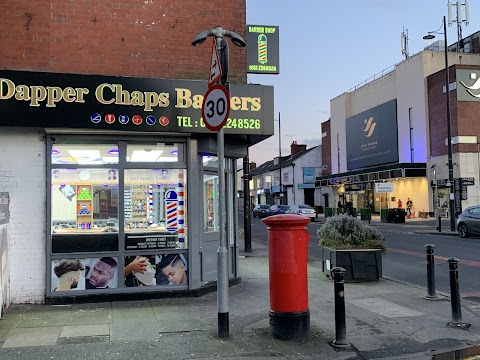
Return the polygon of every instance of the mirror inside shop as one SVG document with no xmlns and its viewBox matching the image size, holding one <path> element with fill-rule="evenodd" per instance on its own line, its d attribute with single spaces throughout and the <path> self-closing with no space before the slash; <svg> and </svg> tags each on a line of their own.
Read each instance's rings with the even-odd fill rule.
<svg viewBox="0 0 480 360">
<path fill-rule="evenodd" d="M 177 232 L 179 226 L 186 225 L 185 193 L 186 185 L 186 171 L 182 169 L 124 169 L 124 194 L 119 194 L 119 169 L 52 169 L 51 207 L 52 233 L 81 233 L 118 232 L 120 221 L 119 216 L 120 196 L 123 196 L 124 216 L 124 233 L 135 232 L 156 232 L 160 231 Z"/>
</svg>

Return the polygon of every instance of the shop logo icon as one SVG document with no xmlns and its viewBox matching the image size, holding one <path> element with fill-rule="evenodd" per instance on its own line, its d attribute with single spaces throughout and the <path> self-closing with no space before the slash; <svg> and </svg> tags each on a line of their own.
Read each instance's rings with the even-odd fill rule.
<svg viewBox="0 0 480 360">
<path fill-rule="evenodd" d="M 105 121 L 109 124 L 111 124 L 115 122 L 115 116 L 112 114 L 106 114 L 105 117 Z"/>
<path fill-rule="evenodd" d="M 373 121 L 373 117 L 371 117 L 367 120 L 366 118 L 364 121 L 366 125 L 364 130 L 363 128 L 362 130 L 366 137 L 371 137 L 375 129 L 376 125 L 377 124 Z"/>
<path fill-rule="evenodd" d="M 96 124 L 100 122 L 101 120 L 101 115 L 97 113 L 95 113 L 91 115 L 90 118 L 91 121 Z"/>
<path fill-rule="evenodd" d="M 155 125 L 156 121 L 156 118 L 154 116 L 150 115 L 146 117 L 146 121 L 147 125 Z"/>
<path fill-rule="evenodd" d="M 132 118 L 132 122 L 136 125 L 140 125 L 143 121 L 142 117 L 138 115 L 134 115 Z"/>
<path fill-rule="evenodd" d="M 479 90 L 480 88 L 480 78 L 477 78 L 477 74 L 475 73 L 470 73 L 470 78 L 471 80 L 475 80 L 473 84 L 474 85 L 469 86 L 467 85 L 462 81 L 460 81 L 461 85 L 465 87 L 467 92 L 472 96 L 478 98 L 480 98 L 480 92 L 479 94 L 475 94 L 470 90 Z"/>
<path fill-rule="evenodd" d="M 169 120 L 168 117 L 164 116 L 161 116 L 159 119 L 159 124 L 162 126 L 166 126 L 169 124 Z"/>
<path fill-rule="evenodd" d="M 258 37 L 257 43 L 258 51 L 258 61 L 260 64 L 264 64 L 268 62 L 267 53 L 267 36 L 264 34 L 260 34 Z"/>
<path fill-rule="evenodd" d="M 129 121 L 129 117 L 126 115 L 120 115 L 118 120 L 120 120 L 118 121 L 122 124 L 127 124 Z"/>
</svg>

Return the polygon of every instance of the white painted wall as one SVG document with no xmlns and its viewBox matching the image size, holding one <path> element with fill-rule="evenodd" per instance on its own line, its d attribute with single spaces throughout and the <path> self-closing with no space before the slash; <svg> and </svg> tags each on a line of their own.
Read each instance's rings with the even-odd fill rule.
<svg viewBox="0 0 480 360">
<path fill-rule="evenodd" d="M 10 295 L 12 303 L 31 303 L 44 301 L 46 282 L 46 165 L 45 143 L 43 131 L 25 130 L 20 130 L 3 127 L 0 132 L 0 191 L 10 192 L 10 220 L 8 232 L 9 244 Z"/>
<path fill-rule="evenodd" d="M 295 204 L 305 204 L 304 189 L 298 189 L 298 184 L 303 184 L 303 168 L 309 167 L 313 167 L 318 168 L 322 166 L 322 157 L 321 146 L 318 146 L 313 149 L 307 153 L 295 160 L 295 165 L 293 169 L 295 196 Z M 320 192 L 320 189 L 316 189 L 315 192 Z M 320 205 L 318 202 L 313 205 Z M 315 202 L 317 198 L 315 195 Z"/>
</svg>

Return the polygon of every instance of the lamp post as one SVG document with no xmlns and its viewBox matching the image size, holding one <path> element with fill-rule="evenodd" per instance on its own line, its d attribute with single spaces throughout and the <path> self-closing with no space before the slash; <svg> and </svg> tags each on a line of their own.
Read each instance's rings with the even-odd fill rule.
<svg viewBox="0 0 480 360">
<path fill-rule="evenodd" d="M 221 339 L 229 337 L 228 285 L 228 253 L 225 224 L 226 224 L 225 207 L 225 175 L 224 152 L 224 132 L 223 127 L 217 131 L 217 146 L 219 186 L 219 218 L 220 232 L 219 247 L 217 253 L 217 299 L 218 321 L 218 335 Z M 205 41 L 208 36 L 215 37 L 216 48 L 219 56 L 222 73 L 220 83 L 229 91 L 229 86 L 227 81 L 229 61 L 228 47 L 228 43 L 224 37 L 229 37 L 234 45 L 241 47 L 247 46 L 245 42 L 240 35 L 232 31 L 222 29 L 219 25 L 213 29 L 204 31 L 197 34 L 192 42 L 193 46 L 199 45 Z"/>
<path fill-rule="evenodd" d="M 449 203 L 450 221 L 451 231 L 455 231 L 455 210 L 454 189 L 453 172 L 452 149 L 451 121 L 450 99 L 449 84 L 449 76 L 448 53 L 447 37 L 446 24 L 446 18 L 447 17 L 443 16 L 443 33 L 437 31 L 429 32 L 428 31 L 428 35 L 424 36 L 423 39 L 430 40 L 435 38 L 434 33 L 444 35 L 444 44 L 445 66 L 445 82 L 446 100 L 447 122 L 447 130 L 448 172 L 449 177 L 448 177 L 450 185 Z"/>
<path fill-rule="evenodd" d="M 280 111 L 279 114 L 278 120 L 279 132 L 279 202 L 281 206 L 283 204 L 283 200 L 282 181 L 282 162 L 281 143 L 281 128 Z"/>
</svg>

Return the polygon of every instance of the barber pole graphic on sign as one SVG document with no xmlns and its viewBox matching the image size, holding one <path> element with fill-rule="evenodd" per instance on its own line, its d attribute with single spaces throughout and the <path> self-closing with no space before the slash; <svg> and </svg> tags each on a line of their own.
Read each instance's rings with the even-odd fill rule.
<svg viewBox="0 0 480 360">
<path fill-rule="evenodd" d="M 178 228 L 178 196 L 176 191 L 171 189 L 166 191 L 165 196 L 165 201 L 167 217 L 166 230 L 169 232 L 176 232 Z"/>
<path fill-rule="evenodd" d="M 178 173 L 178 187 L 176 188 L 178 199 L 178 239 L 180 248 L 185 248 L 184 217 L 184 177 L 183 173 Z"/>
</svg>

